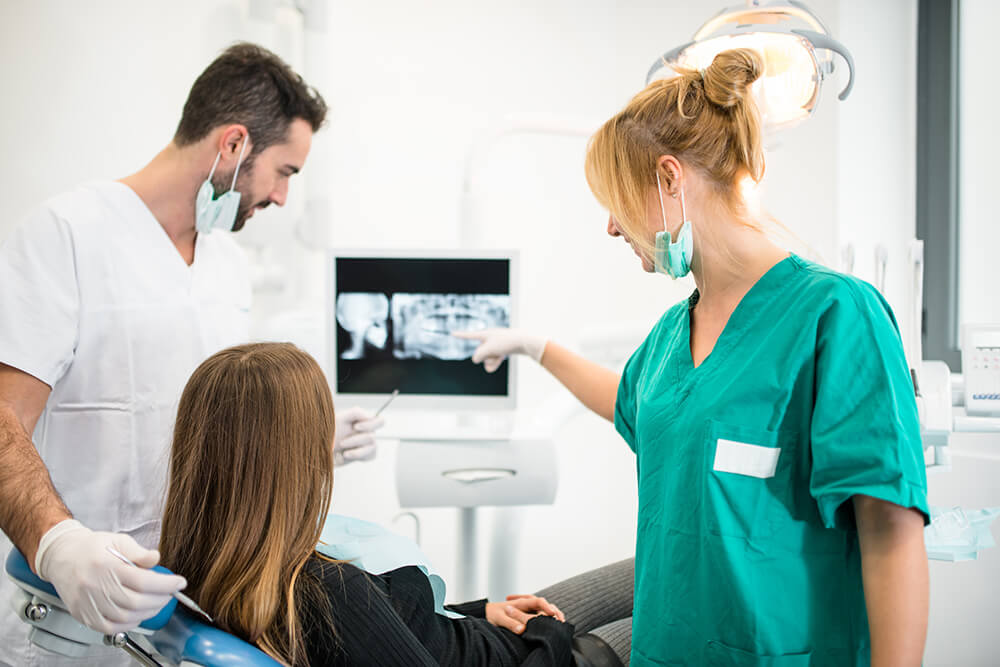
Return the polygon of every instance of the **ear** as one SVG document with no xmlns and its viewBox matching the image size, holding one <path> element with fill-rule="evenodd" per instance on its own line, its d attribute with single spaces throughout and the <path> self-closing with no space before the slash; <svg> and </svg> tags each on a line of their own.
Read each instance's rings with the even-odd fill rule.
<svg viewBox="0 0 1000 667">
<path fill-rule="evenodd" d="M 222 153 L 224 159 L 228 157 L 238 158 L 243 147 L 244 142 L 248 142 L 244 153 L 244 159 L 249 155 L 252 150 L 252 142 L 249 141 L 249 134 L 247 128 L 241 124 L 232 124 L 223 127 L 219 135 L 218 146 L 218 151 Z"/>
<path fill-rule="evenodd" d="M 675 196 L 683 182 L 683 168 L 679 160 L 674 155 L 661 155 L 657 162 L 657 166 L 660 171 L 660 176 L 666 186 L 668 193 Z"/>
</svg>

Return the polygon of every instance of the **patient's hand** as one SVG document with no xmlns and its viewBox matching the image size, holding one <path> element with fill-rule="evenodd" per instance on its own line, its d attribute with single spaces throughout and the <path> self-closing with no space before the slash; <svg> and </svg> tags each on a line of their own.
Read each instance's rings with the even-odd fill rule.
<svg viewBox="0 0 1000 667">
<path fill-rule="evenodd" d="M 489 622 L 499 627 L 505 628 L 516 634 L 520 634 L 524 631 L 526 623 L 533 617 L 539 615 L 549 615 L 565 623 L 565 616 L 556 606 L 550 603 L 543 598 L 532 595 L 511 595 L 506 597 L 506 602 L 494 602 L 486 604 L 486 617 Z"/>
</svg>

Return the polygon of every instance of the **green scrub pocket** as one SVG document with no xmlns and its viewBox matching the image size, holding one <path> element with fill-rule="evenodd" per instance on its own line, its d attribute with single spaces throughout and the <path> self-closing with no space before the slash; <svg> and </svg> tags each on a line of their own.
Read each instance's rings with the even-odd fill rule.
<svg viewBox="0 0 1000 667">
<path fill-rule="evenodd" d="M 768 538 L 774 533 L 775 525 L 774 515 L 781 509 L 779 498 L 786 497 L 789 466 L 795 443 L 794 438 L 773 431 L 729 424 L 711 420 L 705 445 L 703 502 L 708 532 L 721 536 L 747 539 Z"/>
<path fill-rule="evenodd" d="M 775 656 L 761 656 L 727 646 L 715 640 L 710 640 L 705 647 L 703 664 L 707 667 L 809 667 L 812 652 Z"/>
</svg>

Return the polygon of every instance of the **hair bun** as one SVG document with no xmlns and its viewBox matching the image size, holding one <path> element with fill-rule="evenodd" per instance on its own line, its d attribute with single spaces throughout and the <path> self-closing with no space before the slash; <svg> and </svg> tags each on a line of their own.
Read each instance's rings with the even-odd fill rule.
<svg viewBox="0 0 1000 667">
<path fill-rule="evenodd" d="M 702 75 L 706 96 L 711 103 L 722 108 L 732 108 L 744 100 L 751 84 L 763 74 L 763 60 L 756 50 L 744 48 L 723 51 L 717 54 L 710 65 L 703 71 Z"/>
</svg>

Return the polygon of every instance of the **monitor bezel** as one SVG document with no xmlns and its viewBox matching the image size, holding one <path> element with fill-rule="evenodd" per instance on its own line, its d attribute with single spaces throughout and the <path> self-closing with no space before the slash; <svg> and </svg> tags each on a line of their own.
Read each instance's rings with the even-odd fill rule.
<svg viewBox="0 0 1000 667">
<path fill-rule="evenodd" d="M 370 394 L 339 392 L 337 387 L 338 357 L 337 353 L 335 304 L 336 300 L 336 263 L 338 259 L 494 259 L 509 260 L 510 326 L 516 328 L 518 320 L 519 268 L 519 252 L 514 249 L 450 249 L 352 248 L 328 250 L 326 265 L 326 317 L 325 328 L 327 359 L 327 376 L 336 405 L 354 405 L 373 410 L 384 404 L 389 394 Z M 459 396 L 428 394 L 401 394 L 392 402 L 392 410 L 440 410 L 456 412 L 470 412 L 516 409 L 517 379 L 517 357 L 510 357 L 508 365 L 508 393 L 504 396 Z"/>
</svg>

